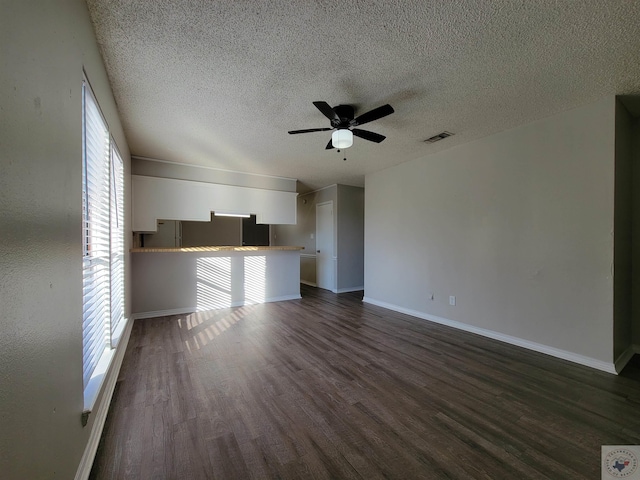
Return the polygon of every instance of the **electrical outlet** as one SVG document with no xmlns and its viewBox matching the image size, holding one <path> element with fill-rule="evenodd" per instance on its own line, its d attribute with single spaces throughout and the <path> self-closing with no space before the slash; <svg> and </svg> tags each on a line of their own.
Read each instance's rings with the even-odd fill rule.
<svg viewBox="0 0 640 480">
<path fill-rule="evenodd" d="M 456 297 L 454 296 L 450 296 L 449 299 L 449 303 L 451 306 L 455 306 L 456 304 Z"/>
</svg>

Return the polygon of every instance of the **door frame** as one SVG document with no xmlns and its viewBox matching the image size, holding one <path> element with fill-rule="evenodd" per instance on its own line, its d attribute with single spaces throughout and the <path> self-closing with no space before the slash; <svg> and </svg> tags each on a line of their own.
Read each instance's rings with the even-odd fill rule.
<svg viewBox="0 0 640 480">
<path fill-rule="evenodd" d="M 316 284 L 318 288 L 327 289 L 335 293 L 337 288 L 337 270 L 336 266 L 337 260 L 335 249 L 336 249 L 335 240 L 335 209 L 333 200 L 326 201 L 316 204 L 316 240 L 315 244 L 316 246 Z M 319 251 L 318 247 L 319 221 L 318 209 L 321 207 L 326 207 L 331 206 L 332 217 L 331 232 L 331 254 L 327 261 L 329 264 L 330 271 L 332 272 L 332 285 L 321 285 L 319 273 L 320 271 L 320 267 L 318 255 Z"/>
</svg>

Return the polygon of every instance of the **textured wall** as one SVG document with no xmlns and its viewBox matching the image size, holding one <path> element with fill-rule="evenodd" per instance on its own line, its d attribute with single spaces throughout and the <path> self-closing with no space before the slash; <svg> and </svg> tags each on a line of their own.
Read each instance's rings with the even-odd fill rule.
<svg viewBox="0 0 640 480">
<path fill-rule="evenodd" d="M 365 297 L 584 356 L 610 364 L 613 360 L 613 246 L 615 99 L 609 96 L 601 101 L 367 176 L 365 211 Z M 449 306 L 449 295 L 457 295 L 457 306 Z"/>
<path fill-rule="evenodd" d="M 82 367 L 82 294 L 81 187 L 82 143 L 81 90 L 84 67 L 125 161 L 125 179 L 129 171 L 129 154 L 84 2 L 80 0 L 63 0 L 52 2 L 27 2 L 15 0 L 2 2 L 0 17 L 0 42 L 2 46 L 2 71 L 0 81 L 0 333 L 0 477 L 8 479 L 73 479 L 85 448 L 93 420 L 84 429 L 81 424 L 83 405 Z"/>
<path fill-rule="evenodd" d="M 615 168 L 614 233 L 614 359 L 620 357 L 632 344 L 632 207 L 632 142 L 631 133 L 632 117 L 620 101 L 616 99 L 615 138 Z"/>
<path fill-rule="evenodd" d="M 364 188 L 338 185 L 338 200 L 337 215 L 338 233 L 337 237 L 338 255 L 338 273 L 337 290 L 341 291 L 362 288 L 364 284 Z"/>
<path fill-rule="evenodd" d="M 633 183 L 632 187 L 633 215 L 632 229 L 633 249 L 632 258 L 633 269 L 632 273 L 633 283 L 632 287 L 633 299 L 633 341 L 636 347 L 640 347 L 640 118 L 635 118 L 632 125 L 632 139 L 633 163 L 632 167 Z"/>
</svg>

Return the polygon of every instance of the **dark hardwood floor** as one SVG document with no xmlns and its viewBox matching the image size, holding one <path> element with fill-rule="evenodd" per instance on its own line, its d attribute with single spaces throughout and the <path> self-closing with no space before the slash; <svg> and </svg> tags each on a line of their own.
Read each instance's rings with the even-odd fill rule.
<svg viewBox="0 0 640 480">
<path fill-rule="evenodd" d="M 90 478 L 95 479 L 304 479 L 309 478 L 364 479 L 425 479 L 600 478 L 600 447 L 604 444 L 640 444 L 640 363 L 637 357 L 619 377 L 362 303 L 360 294 L 335 294 L 303 286 L 301 300 L 136 321 Z"/>
</svg>

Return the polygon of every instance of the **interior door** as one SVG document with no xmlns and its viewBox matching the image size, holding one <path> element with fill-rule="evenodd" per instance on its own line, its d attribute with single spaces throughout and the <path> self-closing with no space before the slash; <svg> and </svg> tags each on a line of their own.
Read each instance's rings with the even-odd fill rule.
<svg viewBox="0 0 640 480">
<path fill-rule="evenodd" d="M 327 202 L 316 205 L 316 283 L 319 288 L 331 290 L 335 290 L 334 246 L 333 239 L 334 235 L 333 202 Z"/>
</svg>

